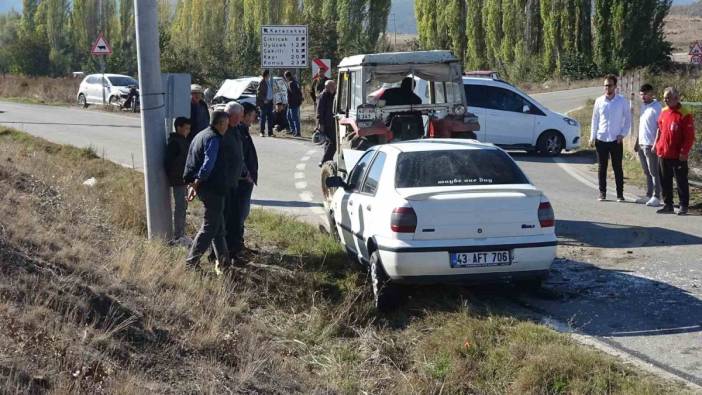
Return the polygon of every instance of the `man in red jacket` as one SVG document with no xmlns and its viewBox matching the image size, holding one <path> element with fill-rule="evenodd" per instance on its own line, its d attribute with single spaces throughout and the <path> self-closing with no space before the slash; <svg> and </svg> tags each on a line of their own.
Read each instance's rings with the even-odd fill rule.
<svg viewBox="0 0 702 395">
<path fill-rule="evenodd" d="M 665 214 L 674 214 L 673 197 L 673 177 L 675 177 L 680 201 L 678 215 L 684 215 L 688 214 L 689 196 L 688 169 L 688 155 L 693 146 L 695 138 L 694 120 L 691 111 L 680 103 L 680 95 L 676 88 L 669 87 L 664 90 L 664 99 L 666 106 L 662 111 L 658 121 L 658 131 L 655 144 L 655 152 L 659 158 L 662 193 L 665 205 L 656 213 Z"/>
</svg>

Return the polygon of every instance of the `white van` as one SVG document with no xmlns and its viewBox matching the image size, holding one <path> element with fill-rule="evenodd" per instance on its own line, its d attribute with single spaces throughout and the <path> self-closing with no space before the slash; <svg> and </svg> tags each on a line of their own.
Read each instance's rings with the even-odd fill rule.
<svg viewBox="0 0 702 395">
<path fill-rule="evenodd" d="M 543 155 L 554 156 L 560 154 L 562 150 L 576 149 L 580 144 L 580 126 L 577 121 L 564 115 L 551 111 L 512 85 L 500 79 L 464 76 L 463 81 L 468 107 L 468 111 L 477 115 L 480 123 L 480 130 L 476 132 L 479 141 L 491 143 L 509 149 L 535 151 Z"/>
</svg>

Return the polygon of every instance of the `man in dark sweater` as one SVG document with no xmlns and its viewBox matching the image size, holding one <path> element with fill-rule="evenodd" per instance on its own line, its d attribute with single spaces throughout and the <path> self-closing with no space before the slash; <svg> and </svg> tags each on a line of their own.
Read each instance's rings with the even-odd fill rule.
<svg viewBox="0 0 702 395">
<path fill-rule="evenodd" d="M 201 257 L 212 244 L 218 262 L 229 262 L 229 255 L 225 239 L 224 214 L 225 197 L 228 191 L 234 186 L 242 171 L 243 161 L 241 157 L 236 158 L 235 151 L 228 149 L 223 139 L 229 127 L 229 114 L 223 111 L 214 111 L 211 126 L 197 135 L 191 143 L 185 167 L 184 180 L 189 183 L 188 200 L 192 200 L 197 195 L 204 205 L 204 222 L 195 238 L 185 264 L 190 268 L 197 268 Z"/>
<path fill-rule="evenodd" d="M 332 80 L 327 80 L 325 84 L 325 88 L 318 102 L 316 115 L 318 128 L 320 132 L 326 135 L 328 139 L 325 143 L 325 149 L 322 161 L 318 164 L 320 168 L 326 161 L 332 160 L 336 151 L 336 133 L 333 107 L 334 97 L 336 90 L 336 83 Z"/>
<path fill-rule="evenodd" d="M 203 87 L 194 83 L 191 87 L 191 114 L 190 118 L 192 127 L 192 132 L 189 137 L 190 143 L 198 133 L 208 127 L 210 122 L 210 116 L 208 107 L 203 98 Z"/>
<path fill-rule="evenodd" d="M 239 221 L 238 226 L 234 229 L 228 229 L 228 232 L 235 232 L 230 236 L 234 243 L 233 249 L 230 242 L 230 247 L 233 258 L 244 249 L 244 242 L 245 222 L 250 212 L 252 191 L 258 180 L 258 159 L 255 146 L 250 134 L 250 126 L 256 122 L 257 114 L 256 107 L 249 103 L 243 103 L 243 118 L 239 126 L 238 130 L 240 134 L 243 148 L 244 162 L 244 169 L 237 190 L 237 210 L 239 217 Z"/>
<path fill-rule="evenodd" d="M 191 124 L 189 119 L 184 117 L 179 117 L 175 120 L 174 125 L 176 132 L 169 135 L 166 152 L 165 163 L 165 167 L 168 178 L 169 184 L 172 188 L 174 201 L 173 224 L 174 222 L 173 237 L 173 244 L 178 243 L 189 247 L 192 242 L 185 234 L 185 225 L 187 205 L 187 188 L 183 175 L 189 148 L 188 136 L 191 132 Z"/>
</svg>

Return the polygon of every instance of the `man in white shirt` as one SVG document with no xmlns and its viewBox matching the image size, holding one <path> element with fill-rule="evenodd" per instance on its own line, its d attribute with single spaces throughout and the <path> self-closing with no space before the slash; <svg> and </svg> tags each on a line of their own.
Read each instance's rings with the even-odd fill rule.
<svg viewBox="0 0 702 395">
<path fill-rule="evenodd" d="M 655 142 L 658 127 L 657 122 L 662 110 L 662 105 L 654 97 L 653 87 L 649 84 L 645 84 L 641 86 L 640 95 L 642 102 L 640 109 L 639 132 L 635 149 L 637 151 L 643 172 L 647 180 L 647 193 L 646 198 L 639 199 L 637 203 L 645 203 L 647 206 L 656 207 L 660 206 L 661 183 L 660 183 L 658 159 L 656 154 L 652 149 Z"/>
<path fill-rule="evenodd" d="M 606 200 L 607 180 L 607 169 L 610 156 L 611 157 L 616 186 L 617 202 L 624 202 L 623 187 L 624 187 L 622 161 L 623 157 L 623 140 L 627 135 L 631 126 L 631 120 L 630 109 L 628 101 L 620 95 L 616 94 L 617 82 L 616 76 L 610 74 L 606 76 L 604 82 L 605 94 L 596 99 L 593 110 L 591 130 L 590 146 L 596 146 L 598 160 L 599 200 L 602 201 Z"/>
</svg>

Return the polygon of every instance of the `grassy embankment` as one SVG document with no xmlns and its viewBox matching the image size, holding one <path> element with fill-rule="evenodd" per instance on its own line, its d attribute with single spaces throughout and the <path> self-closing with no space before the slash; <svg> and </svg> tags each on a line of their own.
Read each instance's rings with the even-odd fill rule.
<svg viewBox="0 0 702 395">
<path fill-rule="evenodd" d="M 0 328 L 0 388 L 5 392 L 161 393 L 168 392 L 357 393 L 363 391 L 375 393 L 607 393 L 660 394 L 683 390 L 674 384 L 637 372 L 611 357 L 579 345 L 568 337 L 499 309 L 488 296 L 457 287 L 419 287 L 410 292 L 410 300 L 395 314 L 383 317 L 373 314 L 365 273 L 349 262 L 332 238 L 290 218 L 255 209 L 250 220 L 249 244 L 260 251 L 228 279 L 184 271 L 185 250 L 144 239 L 143 175 L 102 160 L 91 151 L 55 145 L 15 131 L 0 129 Z M 197 224 L 201 207 L 194 203 L 188 222 Z M 88 177 L 96 177 L 99 183 L 93 188 L 81 185 Z"/>
</svg>

